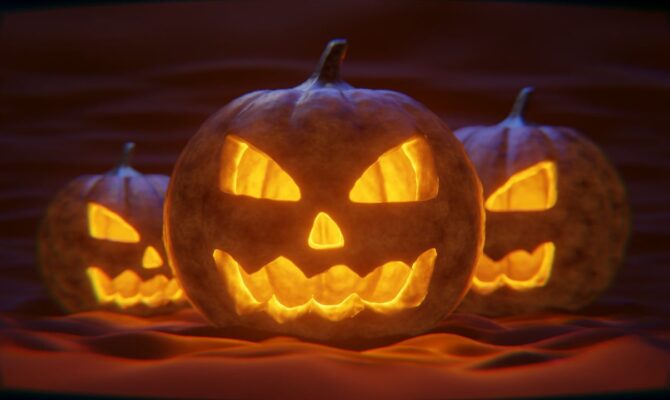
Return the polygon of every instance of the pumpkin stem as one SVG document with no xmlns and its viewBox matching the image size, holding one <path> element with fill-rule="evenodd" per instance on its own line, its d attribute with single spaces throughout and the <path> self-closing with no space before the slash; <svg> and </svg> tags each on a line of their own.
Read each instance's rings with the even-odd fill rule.
<svg viewBox="0 0 670 400">
<path fill-rule="evenodd" d="M 348 45 L 346 39 L 334 39 L 329 41 L 325 49 L 322 54 L 316 69 L 309 79 L 300 86 L 306 88 L 315 87 L 332 87 L 336 86 L 340 87 L 351 88 L 351 86 L 342 80 L 340 76 L 340 68 L 346 54 Z"/>
<path fill-rule="evenodd" d="M 526 123 L 524 117 L 525 110 L 529 99 L 531 95 L 534 91 L 533 87 L 528 86 L 523 88 L 519 92 L 512 108 L 508 116 L 503 122 L 503 124 L 508 125 L 525 125 Z"/>
<path fill-rule="evenodd" d="M 130 161 L 131 158 L 134 152 L 135 147 L 135 143 L 133 142 L 128 142 L 124 144 L 124 145 L 119 163 L 118 162 L 118 167 L 129 167 Z"/>
<path fill-rule="evenodd" d="M 135 149 L 135 143 L 131 142 L 128 142 L 124 144 L 121 156 L 119 161 L 116 167 L 109 172 L 109 174 L 116 175 L 133 175 L 138 173 L 130 165 L 130 161 Z"/>
</svg>

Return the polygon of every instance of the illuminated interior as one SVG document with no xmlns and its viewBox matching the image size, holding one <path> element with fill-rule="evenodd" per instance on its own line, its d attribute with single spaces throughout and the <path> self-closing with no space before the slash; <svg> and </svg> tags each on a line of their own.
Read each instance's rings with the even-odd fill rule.
<svg viewBox="0 0 670 400">
<path fill-rule="evenodd" d="M 472 287 L 475 292 L 483 295 L 487 295 L 504 286 L 517 291 L 523 291 L 528 290 L 546 285 L 550 278 L 555 252 L 555 246 L 553 242 L 545 242 L 535 248 L 533 252 L 529 253 L 523 250 L 518 250 L 511 252 L 497 262 L 482 254 L 476 269 Z"/>
<path fill-rule="evenodd" d="M 117 242 L 130 243 L 136 243 L 140 241 L 140 236 L 136 230 L 120 216 L 102 205 L 95 203 L 88 203 L 87 210 L 88 228 L 90 236 L 97 239 L 106 240 Z"/>
<path fill-rule="evenodd" d="M 308 244 L 310 248 L 317 249 L 327 249 L 342 248 L 344 245 L 344 238 L 340 229 L 333 219 L 326 212 L 319 212 L 315 219 L 308 238 Z"/>
<path fill-rule="evenodd" d="M 148 246 L 145 251 L 142 260 L 142 264 L 143 268 L 148 269 L 158 268 L 162 266 L 163 262 L 162 258 L 156 249 L 152 246 Z"/>
<path fill-rule="evenodd" d="M 258 149 L 234 135 L 227 135 L 221 151 L 219 181 L 219 189 L 226 193 L 261 199 L 267 199 L 279 201 L 298 201 L 301 197 L 300 189 L 293 180 L 275 161 Z"/>
<path fill-rule="evenodd" d="M 368 168 L 355 183 L 349 195 L 350 201 L 358 203 L 377 203 L 422 201 L 431 199 L 437 196 L 439 185 L 439 181 L 430 147 L 422 137 L 414 137 L 380 156 L 377 161 Z"/>
<path fill-rule="evenodd" d="M 152 307 L 162 306 L 170 302 L 178 302 L 185 301 L 184 293 L 178 281 L 174 278 L 169 279 L 162 273 L 144 281 L 132 270 L 126 270 L 114 278 L 109 277 L 101 267 L 91 266 L 86 271 L 91 282 L 94 293 L 99 303 L 103 304 L 112 303 L 121 308 L 126 308 L 140 304 Z"/>
<path fill-rule="evenodd" d="M 291 260 L 280 256 L 252 274 L 248 274 L 231 255 L 218 249 L 213 252 L 213 257 L 220 273 L 226 281 L 227 291 L 235 303 L 235 309 L 239 316 L 257 312 L 265 312 L 277 322 L 281 323 L 298 318 L 304 314 L 312 313 L 331 321 L 338 321 L 353 317 L 366 308 L 382 314 L 389 315 L 405 309 L 419 306 L 426 297 L 437 254 L 436 249 L 432 248 L 419 255 L 411 267 L 401 261 L 392 261 L 378 267 L 363 278 L 344 265 L 337 265 L 308 279 Z"/>
<path fill-rule="evenodd" d="M 546 285 L 551 275 L 555 251 L 555 246 L 553 242 L 545 242 L 535 248 L 532 253 L 522 250 L 516 250 L 509 253 L 497 262 L 483 254 L 476 268 L 472 284 L 472 289 L 479 294 L 487 295 L 504 286 L 517 291 L 523 291 L 528 290 Z M 557 177 L 556 164 L 551 161 L 542 161 L 513 175 L 505 183 L 486 199 L 485 206 L 487 210 L 499 212 L 522 211 L 537 211 L 546 210 L 554 206 L 557 200 Z"/>
<path fill-rule="evenodd" d="M 486 209 L 490 211 L 537 211 L 546 210 L 554 206 L 557 200 L 557 172 L 555 162 L 549 161 L 543 161 L 517 173 L 510 177 L 506 182 L 487 198 L 485 205 Z"/>
</svg>

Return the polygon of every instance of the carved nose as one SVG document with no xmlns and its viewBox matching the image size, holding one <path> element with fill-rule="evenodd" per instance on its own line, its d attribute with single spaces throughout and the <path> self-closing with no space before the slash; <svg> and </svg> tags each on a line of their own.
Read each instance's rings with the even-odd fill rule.
<svg viewBox="0 0 670 400">
<path fill-rule="evenodd" d="M 148 246 L 145 250 L 142 261 L 143 268 L 148 269 L 158 268 L 163 265 L 163 261 L 160 255 L 156 249 L 152 246 Z"/>
<path fill-rule="evenodd" d="M 316 216 L 311 229 L 308 239 L 308 244 L 310 248 L 319 250 L 341 248 L 344 246 L 344 237 L 339 227 L 331 217 L 326 212 L 319 212 Z"/>
</svg>

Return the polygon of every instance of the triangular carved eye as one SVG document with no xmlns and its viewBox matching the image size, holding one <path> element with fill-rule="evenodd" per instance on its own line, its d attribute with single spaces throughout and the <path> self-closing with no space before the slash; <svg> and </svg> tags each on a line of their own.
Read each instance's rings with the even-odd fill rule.
<svg viewBox="0 0 670 400">
<path fill-rule="evenodd" d="M 270 157 L 258 149 L 234 135 L 227 135 L 221 151 L 221 167 L 219 175 L 219 187 L 221 191 L 234 195 L 247 196 L 254 198 L 281 201 L 298 201 L 301 197 L 300 189 L 291 177 Z"/>
<path fill-rule="evenodd" d="M 95 203 L 88 203 L 87 211 L 89 235 L 96 239 L 107 240 L 116 242 L 131 243 L 136 243 L 140 241 L 140 236 L 136 230 L 118 214 L 99 204 Z"/>
<path fill-rule="evenodd" d="M 487 198 L 485 204 L 485 208 L 490 211 L 504 212 L 507 211 L 540 211 L 552 208 L 555 204 L 557 200 L 557 170 L 555 162 L 551 161 L 542 161 L 513 175 L 506 182 Z"/>
<path fill-rule="evenodd" d="M 439 188 L 439 180 L 436 172 L 431 150 L 427 142 L 422 137 L 415 137 L 383 153 L 378 160 L 367 169 L 355 183 L 349 195 L 350 201 L 358 203 L 378 203 L 423 201 L 431 199 L 437 196 Z"/>
</svg>

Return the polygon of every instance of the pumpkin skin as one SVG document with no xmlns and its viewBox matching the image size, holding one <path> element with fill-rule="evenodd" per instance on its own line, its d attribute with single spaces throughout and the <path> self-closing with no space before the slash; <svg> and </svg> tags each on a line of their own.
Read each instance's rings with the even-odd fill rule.
<svg viewBox="0 0 670 400">
<path fill-rule="evenodd" d="M 135 144 L 126 143 L 120 165 L 103 175 L 86 175 L 77 178 L 60 191 L 49 205 L 38 236 L 38 248 L 42 274 L 52 295 L 67 312 L 74 312 L 100 309 L 138 315 L 147 315 L 170 312 L 187 304 L 183 291 L 171 272 L 162 242 L 162 205 L 169 178 L 162 175 L 142 175 L 127 164 Z"/>
<path fill-rule="evenodd" d="M 440 119 L 408 96 L 392 91 L 355 89 L 339 78 L 339 67 L 345 53 L 346 41 L 330 41 L 312 78 L 293 89 L 257 91 L 235 99 L 207 121 L 185 147 L 173 171 L 165 206 L 165 239 L 170 261 L 193 305 L 216 326 L 240 325 L 259 330 L 333 342 L 349 339 L 413 334 L 427 330 L 453 310 L 465 292 L 482 245 L 483 214 L 479 181 L 461 145 Z M 399 154 L 392 150 L 411 142 L 420 146 L 426 165 L 419 165 L 434 172 L 433 183 L 421 201 L 361 201 L 353 188 L 377 160 Z M 404 303 L 393 310 L 385 309 L 388 298 L 375 297 L 363 306 L 364 293 L 346 289 L 333 295 L 332 300 L 323 300 L 325 292 L 308 284 L 337 284 L 346 281 L 337 277 L 338 271 L 354 281 L 373 287 L 370 277 L 388 264 L 414 266 L 413 276 L 421 276 L 416 265 L 432 257 L 433 265 L 418 300 L 405 302 L 403 289 L 395 290 Z M 282 184 L 272 188 L 284 202 L 252 195 L 235 195 L 226 177 L 234 151 L 240 143 L 271 159 L 273 171 L 283 170 Z M 273 281 L 278 258 L 291 265 L 295 281 L 284 275 Z M 270 278 L 254 287 L 249 278 L 266 276 Z M 245 293 L 231 270 L 240 271 Z M 379 279 L 392 287 L 397 281 Z"/>
<path fill-rule="evenodd" d="M 487 215 L 484 253 L 476 270 L 471 290 L 459 310 L 495 316 L 528 313 L 548 309 L 576 310 L 590 303 L 610 285 L 624 256 L 629 230 L 629 210 L 624 187 L 614 168 L 596 146 L 573 129 L 525 123 L 523 112 L 532 88 L 523 88 L 509 117 L 495 126 L 464 127 L 456 131 L 477 170 L 483 186 Z"/>
</svg>

